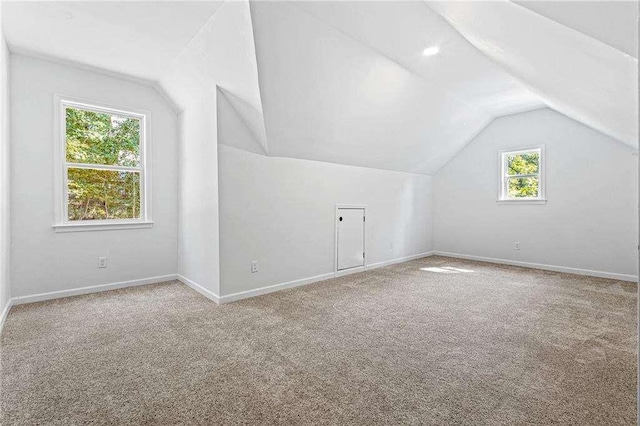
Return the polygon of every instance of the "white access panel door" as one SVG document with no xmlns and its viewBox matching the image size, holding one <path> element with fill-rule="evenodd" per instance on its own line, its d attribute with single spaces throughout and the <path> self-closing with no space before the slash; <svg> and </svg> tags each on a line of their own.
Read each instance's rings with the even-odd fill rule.
<svg viewBox="0 0 640 426">
<path fill-rule="evenodd" d="M 364 248 L 365 226 L 365 210 L 362 208 L 338 208 L 337 249 L 337 269 L 342 270 L 351 268 L 364 266 Z"/>
</svg>

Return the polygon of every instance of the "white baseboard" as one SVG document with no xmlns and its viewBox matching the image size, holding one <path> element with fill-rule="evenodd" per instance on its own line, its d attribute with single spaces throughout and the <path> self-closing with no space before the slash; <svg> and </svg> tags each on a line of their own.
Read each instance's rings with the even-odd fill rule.
<svg viewBox="0 0 640 426">
<path fill-rule="evenodd" d="M 191 280 L 183 276 L 178 274 L 177 279 L 194 290 L 211 300 L 218 304 L 223 303 L 220 297 L 214 293 L 208 290 Z"/>
<path fill-rule="evenodd" d="M 262 287 L 255 289 L 224 295 L 219 298 L 220 303 L 227 303 L 253 297 L 291 288 L 307 285 L 322 281 L 347 275 L 353 274 L 408 261 L 433 255 L 433 251 L 419 254 L 377 263 L 347 270 L 332 272 L 273 285 Z"/>
<path fill-rule="evenodd" d="M 367 265 L 366 270 L 369 270 L 391 265 L 394 264 L 405 262 L 417 259 L 433 256 L 435 252 L 431 251 L 418 254 L 390 260 Z"/>
<path fill-rule="evenodd" d="M 278 284 L 272 285 L 250 290 L 224 295 L 220 297 L 220 303 L 226 303 L 262 295 L 286 289 L 306 285 L 333 278 L 335 273 L 328 273 L 311 277 L 300 279 Z"/>
<path fill-rule="evenodd" d="M 13 303 L 12 299 L 9 299 L 6 304 L 4 308 L 0 317 L 0 333 L 2 332 L 4 325 L 6 319 L 10 310 L 13 305 Z"/>
<path fill-rule="evenodd" d="M 23 304 L 73 296 L 85 294 L 105 291 L 123 288 L 150 284 L 168 281 L 177 280 L 178 276 L 174 274 L 147 278 L 120 282 L 94 286 L 52 292 L 16 297 L 12 298 L 11 301 L 13 305 Z"/>
<path fill-rule="evenodd" d="M 494 258 L 439 251 L 434 251 L 434 255 L 448 257 L 485 262 L 523 267 L 558 272 L 597 277 L 634 282 L 638 282 L 638 277 L 634 275 L 623 274 L 608 272 L 583 269 L 568 267 L 552 265 L 534 263 Z"/>
</svg>

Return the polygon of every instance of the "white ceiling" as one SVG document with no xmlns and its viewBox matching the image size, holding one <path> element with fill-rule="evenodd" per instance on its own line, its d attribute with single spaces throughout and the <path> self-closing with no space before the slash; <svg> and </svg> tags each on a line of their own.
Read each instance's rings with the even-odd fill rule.
<svg viewBox="0 0 640 426">
<path fill-rule="evenodd" d="M 270 155 L 309 159 L 360 166 L 419 173 L 432 174 L 466 144 L 492 118 L 487 112 L 465 101 L 457 86 L 450 85 L 441 70 L 431 80 L 411 71 L 386 56 L 318 19 L 292 4 L 284 2 L 258 2 L 252 4 L 251 9 L 255 38 L 259 80 Z M 421 57 L 423 44 L 410 54 L 428 63 L 432 58 Z M 453 49 L 456 42 L 469 44 L 461 40 L 446 40 Z M 423 5 L 413 3 L 422 11 L 429 12 Z M 338 7 L 348 7 L 354 3 L 334 4 Z M 363 5 L 378 10 L 372 2 Z M 405 16 L 410 16 L 414 10 L 407 10 Z"/>
<path fill-rule="evenodd" d="M 217 92 L 218 107 L 226 109 L 222 112 L 227 118 L 237 114 L 255 137 L 255 141 L 265 154 L 268 150 L 258 76 L 258 71 L 249 3 L 242 1 L 228 1 L 223 3 L 217 11 L 191 40 L 161 78 L 160 85 L 181 109 L 188 108 L 190 103 L 199 102 L 203 96 L 212 96 Z M 247 144 L 238 142 L 237 147 L 246 150 Z M 234 138 L 224 138 L 224 143 L 230 143 Z M 238 140 L 244 140 L 245 133 Z"/>
<path fill-rule="evenodd" d="M 222 1 L 160 1 L 156 2 L 142 1 L 113 2 L 109 1 L 41 2 L 3 2 L 3 30 L 10 48 L 64 59 L 150 80 L 157 80 L 202 26 L 215 12 Z"/>
<path fill-rule="evenodd" d="M 478 108 L 492 116 L 497 116 L 543 107 L 542 103 L 516 80 L 481 53 L 436 13 L 431 10 L 423 1 L 342 1 L 338 2 L 316 1 L 294 3 L 298 7 L 348 36 L 399 64 L 422 78 L 428 83 L 438 87 L 469 106 Z M 439 54 L 432 57 L 423 57 L 422 52 L 428 46 L 440 46 Z"/>
<path fill-rule="evenodd" d="M 638 59 L 638 23 L 640 2 L 636 0 L 626 1 L 619 0 L 613 1 L 563 1 L 517 0 L 516 3 L 548 18 L 607 44 Z"/>
<path fill-rule="evenodd" d="M 220 121 L 230 131 L 222 133 L 221 143 L 235 144 L 232 129 L 246 127 L 240 148 L 275 155 L 410 172 L 433 174 L 470 141 L 494 117 L 549 106 L 619 139 L 637 143 L 637 86 L 627 80 L 637 75 L 637 7 L 627 2 L 612 6 L 607 2 L 505 2 L 341 1 L 288 2 L 229 0 L 225 1 L 151 1 L 3 2 L 3 29 L 12 50 L 51 56 L 158 82 L 179 106 L 217 90 Z M 432 45 L 441 47 L 438 56 L 424 57 L 421 51 Z"/>
<path fill-rule="evenodd" d="M 638 147 L 638 63 L 637 59 L 593 38 L 508 1 L 480 2 L 435 2 L 429 2 L 429 7 L 436 11 L 483 53 L 524 83 L 549 106 L 564 114 L 634 147 Z"/>
</svg>

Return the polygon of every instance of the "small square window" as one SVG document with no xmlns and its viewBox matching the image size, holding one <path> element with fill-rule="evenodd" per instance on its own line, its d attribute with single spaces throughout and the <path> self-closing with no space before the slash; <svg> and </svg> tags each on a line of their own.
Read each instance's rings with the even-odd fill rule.
<svg viewBox="0 0 640 426">
<path fill-rule="evenodd" d="M 524 150 L 500 152 L 500 157 L 501 167 L 499 201 L 536 201 L 545 202 L 544 176 L 543 172 L 544 168 L 544 147 L 538 147 Z"/>
</svg>

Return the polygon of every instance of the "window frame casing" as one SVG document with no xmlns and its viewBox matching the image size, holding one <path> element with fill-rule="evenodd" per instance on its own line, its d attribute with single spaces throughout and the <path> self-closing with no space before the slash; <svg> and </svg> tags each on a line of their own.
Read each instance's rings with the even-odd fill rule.
<svg viewBox="0 0 640 426">
<path fill-rule="evenodd" d="M 149 228 L 153 226 L 153 222 L 151 218 L 151 159 L 150 126 L 151 116 L 150 112 L 139 108 L 114 106 L 102 102 L 55 94 L 54 99 L 54 226 L 55 232 L 97 231 L 106 230 L 140 228 Z M 91 165 L 87 163 L 68 163 L 66 159 L 66 111 L 67 107 L 140 119 L 140 145 L 139 149 L 140 163 L 139 168 L 111 165 Z M 136 171 L 140 172 L 140 218 L 134 219 L 73 220 L 68 220 L 68 176 L 67 171 L 69 166 L 79 168 L 110 170 Z"/>
<path fill-rule="evenodd" d="M 497 204 L 546 204 L 547 200 L 546 195 L 546 174 L 545 170 L 546 166 L 545 145 L 530 146 L 525 148 L 500 150 L 498 156 L 499 166 L 498 189 Z M 522 176 L 520 175 L 507 175 L 507 166 L 506 159 L 508 155 L 527 153 L 528 152 L 539 151 L 539 166 L 537 174 L 526 175 L 529 176 L 538 176 L 538 197 L 508 198 L 508 179 Z"/>
</svg>

